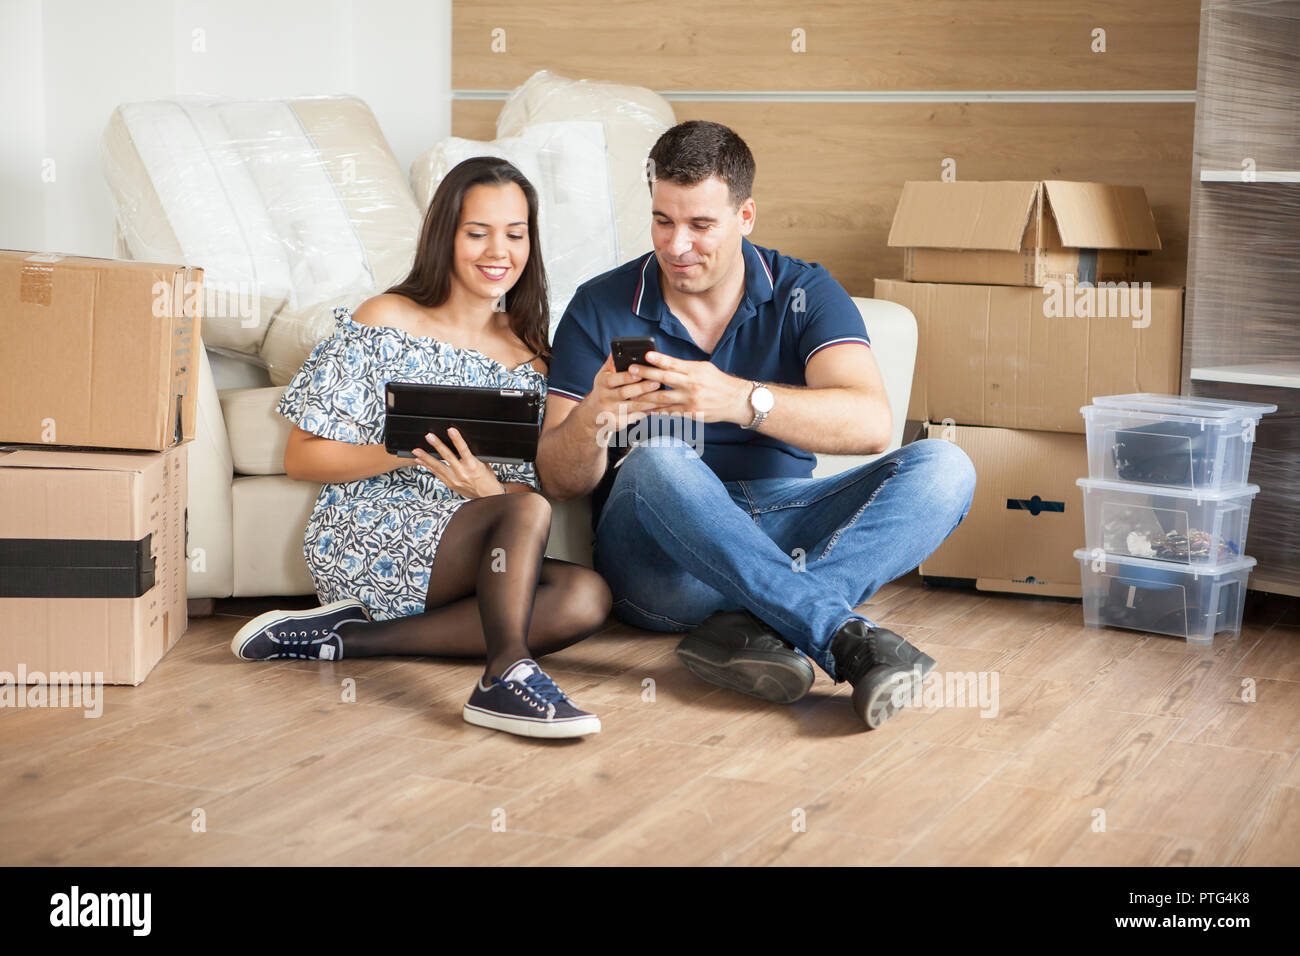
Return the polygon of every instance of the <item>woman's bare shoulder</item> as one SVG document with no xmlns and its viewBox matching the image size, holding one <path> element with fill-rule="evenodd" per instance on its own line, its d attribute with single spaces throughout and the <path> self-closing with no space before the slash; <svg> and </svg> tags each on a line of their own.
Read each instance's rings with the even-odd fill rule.
<svg viewBox="0 0 1300 956">
<path fill-rule="evenodd" d="M 365 300 L 351 315 L 354 321 L 371 326 L 390 326 L 409 331 L 411 312 L 414 304 L 404 296 L 392 293 L 384 293 Z"/>
</svg>

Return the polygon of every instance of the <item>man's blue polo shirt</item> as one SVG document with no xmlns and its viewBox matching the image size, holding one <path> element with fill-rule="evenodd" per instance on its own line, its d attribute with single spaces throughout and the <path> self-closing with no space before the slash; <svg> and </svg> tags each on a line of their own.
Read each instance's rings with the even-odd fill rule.
<svg viewBox="0 0 1300 956">
<path fill-rule="evenodd" d="M 703 351 L 667 306 L 660 290 L 658 261 L 653 251 L 584 283 L 577 289 L 556 330 L 548 378 L 548 391 L 575 400 L 583 400 L 610 351 L 612 338 L 624 336 L 655 336 L 658 351 L 690 361 L 708 360 L 728 374 L 759 382 L 804 386 L 806 361 L 823 348 L 847 342 L 870 344 L 861 314 L 843 287 L 821 266 L 752 244 L 742 237 L 746 293 L 711 354 Z M 816 463 L 814 453 L 730 422 L 695 424 L 702 429 L 703 459 L 722 481 L 771 477 L 809 477 Z M 611 466 L 594 497 L 593 524 L 597 519 L 615 474 Z M 627 450 L 617 440 L 610 448 L 611 464 Z M 659 433 L 682 433 L 664 426 Z"/>
</svg>

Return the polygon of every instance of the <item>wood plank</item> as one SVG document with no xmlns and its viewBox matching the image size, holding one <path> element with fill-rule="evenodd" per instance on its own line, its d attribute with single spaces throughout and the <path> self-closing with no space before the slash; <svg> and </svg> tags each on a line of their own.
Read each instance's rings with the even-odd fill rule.
<svg viewBox="0 0 1300 956">
<path fill-rule="evenodd" d="M 798 866 L 821 867 L 861 866 L 889 866 L 906 848 L 906 844 L 826 830 L 814 830 L 799 832 L 784 828 L 774 830 L 764 835 L 730 863 L 741 866 Z"/>
<path fill-rule="evenodd" d="M 1294 681 L 1259 679 L 1226 674 L 1209 687 L 1208 699 L 1187 717 L 1175 738 L 1181 741 L 1277 752 L 1290 756 L 1300 751 L 1300 684 Z"/>
<path fill-rule="evenodd" d="M 1060 866 L 1088 866 L 1157 867 L 1207 865 L 1207 851 L 1205 843 L 1194 838 L 1162 834 L 1152 834 L 1111 827 L 1101 831 L 1090 829 L 1076 841 L 1060 862 Z"/>
<path fill-rule="evenodd" d="M 646 865 L 650 860 L 668 858 L 685 865 L 718 865 L 730 862 L 737 853 L 765 833 L 775 830 L 790 830 L 799 813 L 804 814 L 816 790 L 796 775 L 783 785 L 703 775 L 663 800 L 622 821 L 616 830 L 570 857 L 574 865 Z"/>
<path fill-rule="evenodd" d="M 887 247 L 888 233 L 904 181 L 938 179 L 944 159 L 953 159 L 959 180 L 1087 180 L 1144 186 L 1165 247 L 1142 260 L 1142 278 L 1159 285 L 1182 285 L 1185 275 L 1194 105 L 1177 103 L 874 103 L 675 102 L 677 120 L 707 119 L 728 125 L 746 140 L 755 156 L 757 170 L 754 193 L 758 214 L 753 241 L 826 266 L 851 294 L 871 297 L 875 278 L 896 278 L 902 275 L 902 251 Z M 458 136 L 491 140 L 500 103 L 462 100 L 453 104 L 453 133 Z"/>
<path fill-rule="evenodd" d="M 1180 726 L 1176 718 L 1121 713 L 1109 710 L 1085 700 L 1059 716 L 1048 729 L 1034 739 L 1013 759 L 997 772 L 995 779 L 1002 783 L 1036 788 L 1094 800 L 1098 806 L 1103 806 L 1139 773 Z"/>
<path fill-rule="evenodd" d="M 453 88 L 507 90 L 541 69 L 668 90 L 1143 90 L 1195 89 L 1200 0 L 1099 0 L 1085 5 L 1069 0 L 1038 0 L 1030 9 L 1012 0 L 871 0 L 832 0 L 795 4 L 773 0 L 716 0 L 710 4 L 621 2 L 615 16 L 593 16 L 591 5 L 580 0 L 554 0 L 526 5 L 503 0 L 453 3 Z M 1094 29 L 1105 30 L 1105 52 L 1093 52 Z M 795 29 L 803 31 L 803 52 L 796 52 Z"/>
<path fill-rule="evenodd" d="M 1300 788 L 1278 786 L 1272 791 L 1259 814 L 1248 827 L 1243 839 L 1228 861 L 1231 865 L 1254 866 L 1293 866 L 1296 859 L 1300 857 Z"/>
<path fill-rule="evenodd" d="M 1242 829 L 1249 824 L 1285 770 L 1290 758 L 1281 755 L 1206 745 L 1169 742 L 1107 809 L 1107 825 L 1147 832 L 1192 837 L 1207 844 L 1207 862 L 1222 865 Z"/>
<path fill-rule="evenodd" d="M 1018 787 L 992 781 L 987 783 L 930 831 L 896 862 L 901 865 L 988 866 L 1050 866 L 1058 863 L 1070 847 L 1090 827 L 1095 801 L 1026 787 Z"/>
<path fill-rule="evenodd" d="M 1233 673 L 1243 676 L 1293 681 L 1300 681 L 1300 631 L 1293 627 L 1280 626 L 1270 629 L 1241 661 Z"/>
<path fill-rule="evenodd" d="M 935 820 L 939 819 L 975 791 L 1009 758 L 1006 754 L 961 747 L 935 745 L 912 739 L 901 741 L 820 796 L 808 820 L 809 832 L 828 830 L 906 844 L 914 843 Z"/>
</svg>

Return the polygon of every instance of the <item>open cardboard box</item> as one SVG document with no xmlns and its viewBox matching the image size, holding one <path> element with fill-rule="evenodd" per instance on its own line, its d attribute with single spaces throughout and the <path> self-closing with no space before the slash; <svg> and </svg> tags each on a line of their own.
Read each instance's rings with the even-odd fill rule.
<svg viewBox="0 0 1300 956">
<path fill-rule="evenodd" d="M 1051 282 L 1134 281 L 1138 276 L 1138 253 L 1161 249 L 1161 243 L 1143 187 L 1067 181 L 1013 182 L 905 182 L 888 238 L 888 246 L 904 249 L 904 278 L 910 281 L 1038 286 Z"/>
</svg>

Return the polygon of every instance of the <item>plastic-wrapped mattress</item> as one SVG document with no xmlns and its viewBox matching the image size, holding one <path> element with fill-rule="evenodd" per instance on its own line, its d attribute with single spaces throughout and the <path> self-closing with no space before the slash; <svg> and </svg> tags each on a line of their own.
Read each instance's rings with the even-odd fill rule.
<svg viewBox="0 0 1300 956">
<path fill-rule="evenodd" d="M 422 218 L 409 186 L 367 105 L 353 97 L 319 97 L 288 101 L 233 101 L 199 98 L 125 104 L 113 112 L 100 144 L 105 173 L 116 206 L 120 248 L 132 259 L 192 263 L 206 269 L 204 339 L 207 347 L 265 363 L 274 384 L 287 384 L 318 339 L 331 332 L 330 311 L 336 303 L 355 305 L 405 277 L 412 260 Z"/>
</svg>

